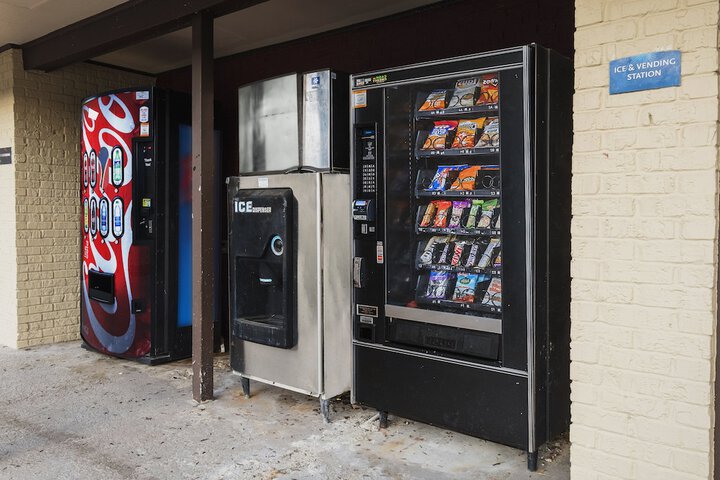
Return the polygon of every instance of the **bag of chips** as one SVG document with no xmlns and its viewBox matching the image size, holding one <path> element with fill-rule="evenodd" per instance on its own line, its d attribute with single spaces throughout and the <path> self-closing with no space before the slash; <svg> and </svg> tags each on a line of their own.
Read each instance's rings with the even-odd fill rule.
<svg viewBox="0 0 720 480">
<path fill-rule="evenodd" d="M 473 148 L 476 143 L 476 132 L 483 127 L 486 118 L 479 118 L 477 119 L 460 120 L 457 132 L 450 148 Z"/>
<path fill-rule="evenodd" d="M 433 223 L 433 227 L 440 228 L 446 228 L 448 223 L 448 217 L 449 211 L 452 206 L 452 201 L 435 201 L 432 203 L 436 203 L 437 211 L 434 222 Z"/>
<path fill-rule="evenodd" d="M 434 126 L 423 145 L 422 149 L 427 150 L 444 150 L 448 143 L 450 133 L 457 128 L 458 122 L 453 120 L 446 120 L 434 122 Z"/>
<path fill-rule="evenodd" d="M 438 246 L 448 242 L 448 237 L 440 236 L 433 236 L 428 241 L 420 257 L 419 262 L 420 264 L 425 265 L 432 264 L 434 256 L 435 251 Z"/>
<path fill-rule="evenodd" d="M 453 183 L 450 188 L 450 190 L 474 190 L 476 186 L 476 180 L 478 175 L 482 168 L 481 166 L 471 166 L 460 171 L 460 172 L 457 178 Z"/>
<path fill-rule="evenodd" d="M 455 228 L 459 227 L 463 213 L 466 208 L 470 207 L 470 201 L 465 200 L 451 202 L 453 203 L 452 212 L 448 227 L 451 228 Z"/>
<path fill-rule="evenodd" d="M 468 273 L 458 273 L 457 279 L 452 299 L 459 302 L 472 303 L 475 299 L 475 291 L 480 278 L 480 274 Z"/>
<path fill-rule="evenodd" d="M 484 125 L 483 131 L 476 145 L 477 148 L 490 147 L 497 147 L 499 144 L 499 119 L 496 117 L 488 117 Z"/>
<path fill-rule="evenodd" d="M 487 289 L 484 297 L 482 301 L 483 305 L 495 306 L 502 307 L 502 294 L 501 279 L 498 277 L 493 277 Z"/>
<path fill-rule="evenodd" d="M 426 208 L 419 226 L 422 227 L 427 227 L 430 225 L 437 210 L 437 201 L 433 201 L 428 204 Z"/>
<path fill-rule="evenodd" d="M 497 206 L 498 200 L 496 199 L 484 201 L 482 207 L 482 213 L 481 217 L 478 222 L 478 228 L 488 228 L 490 227 L 494 211 Z"/>
<path fill-rule="evenodd" d="M 474 105 L 476 100 L 478 97 L 480 83 L 478 78 L 473 78 L 469 79 L 463 79 L 456 82 L 454 90 L 447 108 L 469 107 Z"/>
<path fill-rule="evenodd" d="M 498 88 L 499 84 L 497 74 L 487 74 L 482 76 L 480 87 L 480 93 L 476 105 L 484 105 L 495 104 L 498 102 L 499 94 Z"/>
<path fill-rule="evenodd" d="M 446 102 L 447 90 L 435 90 L 430 93 L 425 101 L 419 110 L 422 111 L 426 111 L 446 108 Z"/>
<path fill-rule="evenodd" d="M 429 281 L 426 293 L 426 297 L 440 299 L 445 298 L 446 292 L 450 277 L 449 272 L 441 271 L 431 271 L 430 274 Z"/>
<path fill-rule="evenodd" d="M 499 252 L 493 263 L 493 266 L 494 268 L 498 268 L 502 267 L 502 252 Z"/>
<path fill-rule="evenodd" d="M 445 190 L 449 176 L 453 172 L 460 171 L 468 167 L 468 165 L 439 166 L 427 190 L 432 191 L 441 191 Z"/>
</svg>

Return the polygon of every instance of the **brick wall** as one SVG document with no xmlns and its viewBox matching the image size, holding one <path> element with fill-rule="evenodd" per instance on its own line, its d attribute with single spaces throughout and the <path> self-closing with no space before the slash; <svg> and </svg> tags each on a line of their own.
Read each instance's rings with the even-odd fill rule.
<svg viewBox="0 0 720 480">
<path fill-rule="evenodd" d="M 10 54 L 12 66 L 12 88 L 14 124 L 14 144 L 17 286 L 17 348 L 77 339 L 79 335 L 79 250 L 80 215 L 79 190 L 80 103 L 83 98 L 105 91 L 130 86 L 152 84 L 151 78 L 88 64 L 79 64 L 50 73 L 24 72 L 20 50 L 12 50 Z M 0 242 L 1 263 L 7 259 Z M 5 120 L 0 109 L 0 128 Z M 12 314 L 8 313 L 0 322 L 4 323 Z"/>
<path fill-rule="evenodd" d="M 698 0 L 576 0 L 573 196 L 572 331 L 572 387 L 571 466 L 573 479 L 709 479 L 713 468 L 714 382 L 718 208 L 718 2 Z M 682 50 L 682 87 L 609 96 L 608 91 L 609 60 L 649 51 L 669 49 Z"/>
<path fill-rule="evenodd" d="M 0 344 L 15 347 L 17 342 L 17 318 L 14 313 L 17 307 L 16 297 L 17 269 L 16 265 L 15 224 L 15 168 L 13 163 L 9 165 L 0 165 L 0 304 L 4 313 L 0 316 Z M 13 111 L 13 62 L 12 51 L 6 50 L 0 54 L 0 147 L 13 147 L 14 116 Z"/>
</svg>

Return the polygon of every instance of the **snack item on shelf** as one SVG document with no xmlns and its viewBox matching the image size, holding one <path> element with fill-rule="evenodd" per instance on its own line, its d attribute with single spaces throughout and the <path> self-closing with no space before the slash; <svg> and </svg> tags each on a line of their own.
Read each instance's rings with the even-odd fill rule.
<svg viewBox="0 0 720 480">
<path fill-rule="evenodd" d="M 450 188 L 452 190 L 474 190 L 476 186 L 476 180 L 478 175 L 482 168 L 481 166 L 471 166 L 462 170 L 461 170 L 457 178 L 453 183 Z"/>
<path fill-rule="evenodd" d="M 498 215 L 498 217 L 495 223 L 495 227 L 493 228 L 500 229 L 501 227 L 501 215 Z"/>
<path fill-rule="evenodd" d="M 483 127 L 486 118 L 478 118 L 476 119 L 461 120 L 458 125 L 458 129 L 452 144 L 450 148 L 473 148 L 476 142 L 476 132 Z"/>
<path fill-rule="evenodd" d="M 423 265 L 431 264 L 433 260 L 434 254 L 436 247 L 440 244 L 447 243 L 449 237 L 439 236 L 432 236 L 428 241 L 424 249 L 422 254 L 420 256 L 419 263 Z"/>
<path fill-rule="evenodd" d="M 490 228 L 491 222 L 493 216 L 494 210 L 497 206 L 498 200 L 494 199 L 492 200 L 487 200 L 483 202 L 482 211 L 481 217 L 478 222 L 478 228 Z"/>
<path fill-rule="evenodd" d="M 464 164 L 462 165 L 438 166 L 437 170 L 432 180 L 430 185 L 426 190 L 433 191 L 441 191 L 445 190 L 448 178 L 451 172 L 460 171 L 468 167 L 468 165 Z"/>
<path fill-rule="evenodd" d="M 425 101 L 419 110 L 424 111 L 440 109 L 446 108 L 446 100 L 447 90 L 441 89 L 443 90 L 435 90 L 430 93 Z"/>
<path fill-rule="evenodd" d="M 435 201 L 437 209 L 437 212 L 433 223 L 433 227 L 440 228 L 446 228 L 448 223 L 448 217 L 449 211 L 452 206 L 452 201 Z"/>
<path fill-rule="evenodd" d="M 452 299 L 460 302 L 471 303 L 475 301 L 475 291 L 478 284 L 481 279 L 481 275 L 474 273 L 459 273 L 457 279 Z M 482 277 L 486 277 L 483 274 Z"/>
<path fill-rule="evenodd" d="M 478 263 L 478 267 L 483 268 L 487 268 L 490 264 L 494 250 L 500 244 L 500 240 L 498 238 L 494 238 L 490 240 L 487 246 Z"/>
<path fill-rule="evenodd" d="M 481 246 L 480 242 L 481 241 L 477 240 L 472 243 L 468 256 L 465 263 L 465 267 L 474 267 L 478 259 L 478 254 L 480 250 Z"/>
<path fill-rule="evenodd" d="M 434 126 L 423 145 L 422 149 L 427 150 L 442 150 L 446 148 L 449 134 L 457 127 L 458 122 L 453 120 L 445 120 L 434 122 Z"/>
<path fill-rule="evenodd" d="M 426 298 L 432 298 L 441 299 L 445 297 L 447 288 L 449 282 L 450 276 L 449 272 L 441 271 L 431 271 L 430 274 L 429 281 L 426 293 Z"/>
<path fill-rule="evenodd" d="M 501 279 L 498 277 L 493 277 L 487 289 L 484 297 L 482 301 L 483 305 L 495 306 L 502 307 L 502 294 Z"/>
<path fill-rule="evenodd" d="M 453 205 L 452 210 L 452 214 L 449 223 L 448 228 L 455 228 L 459 227 L 463 213 L 466 208 L 470 207 L 470 201 L 465 200 L 451 202 Z"/>
<path fill-rule="evenodd" d="M 437 209 L 437 205 L 438 201 L 433 201 L 428 204 L 426 209 L 424 213 L 419 226 L 422 227 L 428 227 L 431 223 Z"/>
<path fill-rule="evenodd" d="M 497 74 L 493 73 L 494 74 L 487 74 L 482 76 L 480 88 L 480 93 L 476 105 L 480 105 L 497 104 L 499 96 L 498 86 L 499 84 Z"/>
<path fill-rule="evenodd" d="M 498 117 L 488 117 L 485 122 L 483 130 L 476 147 L 480 148 L 485 147 L 495 147 L 499 145 L 499 121 Z"/>
<path fill-rule="evenodd" d="M 495 259 L 493 263 L 493 266 L 494 268 L 498 268 L 502 267 L 502 251 L 500 251 Z"/>
<path fill-rule="evenodd" d="M 466 224 L 466 228 L 471 229 L 475 228 L 477 224 L 477 220 L 483 204 L 485 202 L 482 200 L 472 200 L 472 204 L 471 206 L 469 215 Z"/>
<path fill-rule="evenodd" d="M 468 107 L 473 106 L 477 97 L 478 97 L 480 82 L 478 78 L 473 78 L 469 79 L 462 79 L 457 81 L 452 96 L 448 105 L 448 108 Z"/>
<path fill-rule="evenodd" d="M 452 248 L 454 241 L 448 240 L 445 244 L 442 251 L 437 259 L 437 263 L 443 265 L 447 264 L 451 258 L 450 253 L 452 251 L 451 246 Z"/>
<path fill-rule="evenodd" d="M 466 241 L 457 241 L 454 245 L 453 255 L 451 260 L 450 265 L 455 266 L 459 265 L 463 255 L 465 248 L 469 243 Z"/>
</svg>

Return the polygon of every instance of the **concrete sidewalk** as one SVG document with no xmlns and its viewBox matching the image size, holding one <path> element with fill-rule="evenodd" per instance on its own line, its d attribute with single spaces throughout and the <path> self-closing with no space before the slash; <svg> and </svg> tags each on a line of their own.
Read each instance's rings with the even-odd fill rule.
<svg viewBox="0 0 720 480">
<path fill-rule="evenodd" d="M 216 401 L 197 406 L 191 399 L 190 361 L 152 367 L 84 351 L 77 342 L 21 351 L 0 347 L 0 478 L 5 479 L 361 479 L 563 479 L 569 479 L 568 451 L 567 444 L 554 444 L 543 454 L 539 471 L 531 475 L 525 468 L 526 456 L 520 451 L 390 415 L 389 429 L 378 431 L 374 410 L 351 406 L 345 398 L 331 402 L 331 424 L 323 424 L 317 399 L 253 382 L 251 399 L 243 398 L 239 378 L 230 373 L 225 356 L 216 360 L 215 385 Z"/>
</svg>

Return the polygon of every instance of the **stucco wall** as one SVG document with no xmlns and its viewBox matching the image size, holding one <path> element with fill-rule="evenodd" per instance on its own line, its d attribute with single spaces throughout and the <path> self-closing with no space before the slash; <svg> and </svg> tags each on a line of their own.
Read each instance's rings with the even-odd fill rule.
<svg viewBox="0 0 720 480">
<path fill-rule="evenodd" d="M 709 479 L 713 468 L 714 380 L 718 211 L 718 2 L 693 0 L 576 0 L 576 8 L 573 186 L 572 263 L 572 395 L 571 458 L 573 479 Z M 682 53 L 682 86 L 617 95 L 608 95 L 609 60 L 655 50 L 679 49 Z"/>
<path fill-rule="evenodd" d="M 49 73 L 27 72 L 23 70 L 20 50 L 5 51 L 5 59 L 9 53 L 11 65 L 13 120 L 15 222 L 17 306 L 15 314 L 3 304 L 4 313 L 0 320 L 0 332 L 7 332 L 0 339 L 3 344 L 20 347 L 71 340 L 79 338 L 79 243 L 80 221 L 79 183 L 80 167 L 80 105 L 83 98 L 108 90 L 153 83 L 151 78 L 89 64 L 79 64 Z M 0 265 L 7 263 L 12 254 L 2 248 L 4 240 L 0 240 Z M 0 99 L 0 136 L 6 119 Z M 14 345 L 11 333 L 13 321 L 17 325 Z M 12 275 L 3 269 L 0 280 Z M 3 192 L 0 196 L 0 204 L 4 205 Z M 6 212 L 0 212 L 1 223 Z M 3 174 L 0 165 L 0 183 Z"/>
</svg>

